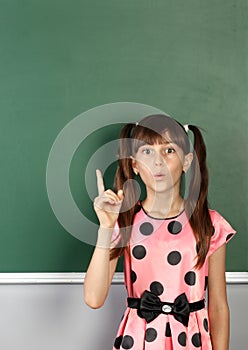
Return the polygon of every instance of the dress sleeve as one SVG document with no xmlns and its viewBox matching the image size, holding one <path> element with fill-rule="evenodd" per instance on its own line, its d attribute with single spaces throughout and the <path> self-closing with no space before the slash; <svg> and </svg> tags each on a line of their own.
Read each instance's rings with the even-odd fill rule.
<svg viewBox="0 0 248 350">
<path fill-rule="evenodd" d="M 208 255 L 210 255 L 213 253 L 224 244 L 230 241 L 236 233 L 236 229 L 235 231 L 230 224 L 217 212 L 216 211 L 212 211 L 211 215 L 213 226 L 213 232 L 210 244 Z"/>
</svg>

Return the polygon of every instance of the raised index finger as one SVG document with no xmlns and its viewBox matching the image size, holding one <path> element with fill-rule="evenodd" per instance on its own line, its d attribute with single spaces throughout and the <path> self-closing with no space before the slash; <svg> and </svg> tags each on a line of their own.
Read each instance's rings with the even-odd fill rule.
<svg viewBox="0 0 248 350">
<path fill-rule="evenodd" d="M 98 169 L 96 169 L 97 182 L 98 194 L 99 195 L 103 194 L 105 190 L 102 174 L 100 170 Z"/>
</svg>

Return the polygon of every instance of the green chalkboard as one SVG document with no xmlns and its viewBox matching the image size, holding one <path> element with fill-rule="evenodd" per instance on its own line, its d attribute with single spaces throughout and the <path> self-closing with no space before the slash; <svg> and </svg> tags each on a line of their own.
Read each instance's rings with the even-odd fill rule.
<svg viewBox="0 0 248 350">
<path fill-rule="evenodd" d="M 69 189 L 79 213 L 91 223 L 92 231 L 82 225 L 82 232 L 88 230 L 87 235 L 96 236 L 96 220 L 92 207 L 92 197 L 94 193 L 95 174 L 90 172 L 103 159 L 98 154 L 89 167 L 90 159 L 101 146 L 117 138 L 123 121 L 135 121 L 154 109 L 160 110 L 173 116 L 184 124 L 195 124 L 205 129 L 204 137 L 207 145 L 209 170 L 211 178 L 209 192 L 210 207 L 219 211 L 239 233 L 228 246 L 227 271 L 247 271 L 248 265 L 248 229 L 247 140 L 248 124 L 247 111 L 248 72 L 247 65 L 248 53 L 247 0 L 216 1 L 114 0 L 99 1 L 89 0 L 0 0 L 0 47 L 1 175 L 0 272 L 74 272 L 86 270 L 93 248 L 91 244 L 83 242 L 62 225 L 51 205 L 47 185 L 47 173 L 49 156 L 57 138 L 65 127 L 72 125 L 79 115 L 83 123 L 73 131 L 69 132 L 57 156 L 60 166 L 72 142 L 81 132 L 82 138 L 71 159 L 68 176 Z M 114 159 L 105 170 L 105 182 L 111 187 L 116 164 Z M 54 187 L 62 196 L 67 191 L 61 187 L 59 166 L 56 175 L 58 180 Z M 89 195 L 85 181 L 86 169 L 88 183 L 91 190 Z M 129 102 L 124 107 L 120 102 Z M 106 113 L 109 107 L 113 113 Z M 75 219 L 71 216 L 72 225 Z"/>
</svg>

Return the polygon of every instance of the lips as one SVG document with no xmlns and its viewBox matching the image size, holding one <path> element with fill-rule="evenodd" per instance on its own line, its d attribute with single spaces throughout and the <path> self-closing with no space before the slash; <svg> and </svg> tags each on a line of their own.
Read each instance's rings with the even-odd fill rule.
<svg viewBox="0 0 248 350">
<path fill-rule="evenodd" d="M 162 178 L 166 175 L 162 173 L 159 173 L 152 175 L 156 178 Z"/>
</svg>

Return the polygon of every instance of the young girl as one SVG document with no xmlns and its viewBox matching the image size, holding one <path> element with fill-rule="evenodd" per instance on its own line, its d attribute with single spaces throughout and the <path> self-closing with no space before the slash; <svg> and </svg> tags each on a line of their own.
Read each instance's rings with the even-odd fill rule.
<svg viewBox="0 0 248 350">
<path fill-rule="evenodd" d="M 229 310 L 227 302 L 225 279 L 225 244 L 236 232 L 219 213 L 208 208 L 207 194 L 208 188 L 208 173 L 206 163 L 206 148 L 201 134 L 197 126 L 189 125 L 185 127 L 171 117 L 164 115 L 151 115 L 135 124 L 127 124 L 123 129 L 120 136 L 119 163 L 115 178 L 114 190 L 105 190 L 101 172 L 97 170 L 98 197 L 94 200 L 94 207 L 100 223 L 97 243 L 85 278 L 84 291 L 85 302 L 92 308 L 98 308 L 102 306 L 107 296 L 118 259 L 124 253 L 125 283 L 128 295 L 127 306 L 112 349 L 154 350 L 179 350 L 183 349 L 228 350 L 229 336 Z M 137 197 L 137 175 L 145 185 L 146 194 L 145 199 L 141 201 Z M 194 149 L 190 146 L 189 131 L 194 137 Z M 208 285 L 208 310 L 204 297 Z M 186 191 L 182 191 L 182 178 Z"/>
</svg>

